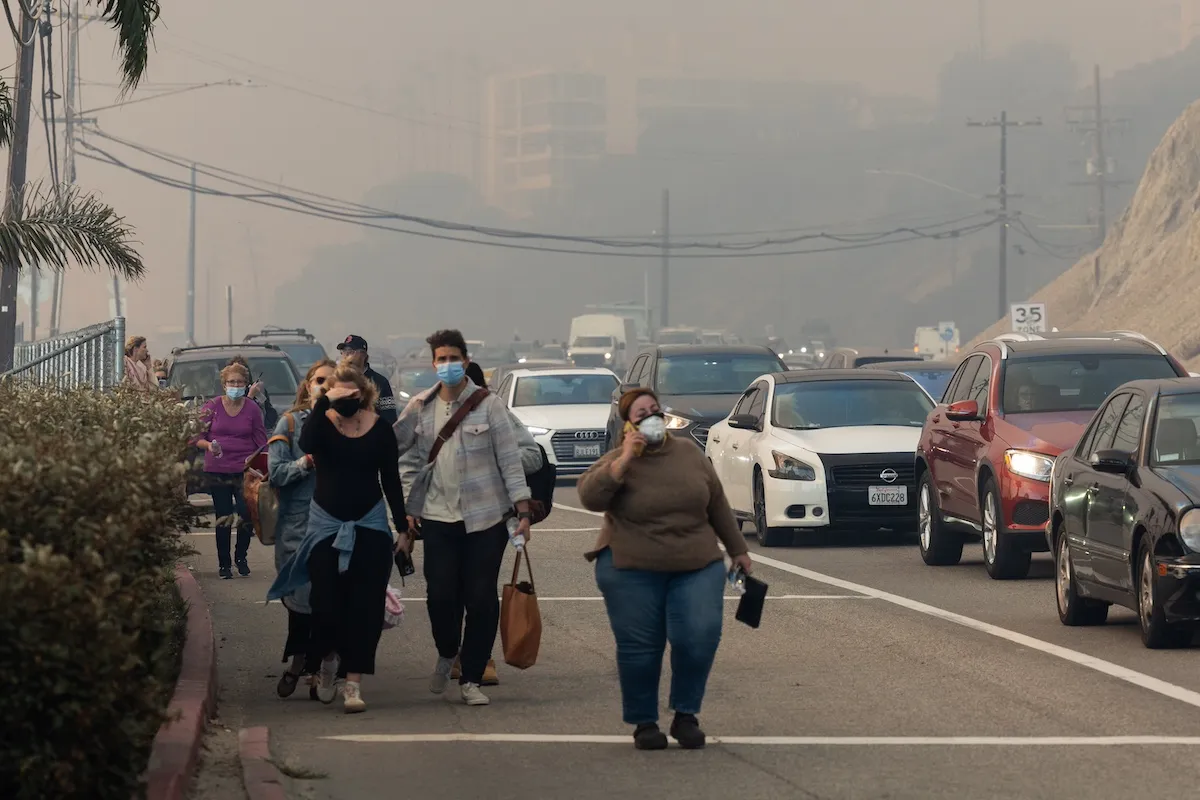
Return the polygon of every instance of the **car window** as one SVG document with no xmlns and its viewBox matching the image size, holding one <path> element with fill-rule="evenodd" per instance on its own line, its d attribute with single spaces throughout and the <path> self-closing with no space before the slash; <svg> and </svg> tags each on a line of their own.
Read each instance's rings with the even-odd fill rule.
<svg viewBox="0 0 1200 800">
<path fill-rule="evenodd" d="M 1138 447 L 1145 409 L 1144 400 L 1140 394 L 1134 393 L 1131 397 L 1114 434 L 1113 443 L 1113 448 L 1132 453 L 1137 451 Z"/>
<path fill-rule="evenodd" d="M 719 353 L 707 354 L 692 354 L 666 355 L 659 358 L 654 389 L 661 395 L 694 395 L 741 394 L 750 383 L 762 375 L 784 370 L 777 356 L 768 355 Z"/>
<path fill-rule="evenodd" d="M 649 356 L 644 354 L 636 359 L 627 376 L 626 383 L 638 383 L 644 385 L 643 375 Z"/>
<path fill-rule="evenodd" d="M 505 375 L 498 390 L 499 396 L 507 402 L 512 383 L 512 379 L 511 375 Z"/>
<path fill-rule="evenodd" d="M 936 400 L 941 400 L 945 395 L 954 372 L 948 369 L 933 370 L 905 369 L 901 373 L 909 376 L 930 394 Z"/>
<path fill-rule="evenodd" d="M 756 384 L 748 389 L 739 400 L 730 415 L 747 414 L 758 392 L 758 385 Z"/>
<path fill-rule="evenodd" d="M 768 388 L 766 382 L 759 382 L 756 386 L 756 392 L 746 413 L 750 414 L 761 421 L 764 415 L 766 402 L 768 395 Z"/>
<path fill-rule="evenodd" d="M 970 398 L 978 369 L 984 359 L 982 355 L 977 354 L 972 356 L 967 360 L 959 377 L 955 384 L 952 396 L 947 398 L 948 403 L 959 402 Z"/>
<path fill-rule="evenodd" d="M 396 374 L 396 389 L 411 397 L 419 392 L 430 388 L 438 382 L 437 374 L 433 367 L 423 365 L 400 368 Z"/>
<path fill-rule="evenodd" d="M 772 423 L 779 427 L 804 430 L 811 429 L 856 426 L 900 426 L 920 428 L 934 405 L 927 395 L 913 382 L 890 380 L 847 380 L 843 381 L 814 381 L 777 385 L 772 406 Z"/>
<path fill-rule="evenodd" d="M 1123 393 L 1115 398 L 1105 409 L 1096 424 L 1094 434 L 1091 438 L 1086 455 L 1087 460 L 1099 450 L 1111 449 L 1114 435 L 1121 416 L 1128 402 L 1129 395 Z"/>
<path fill-rule="evenodd" d="M 1131 380 L 1171 378 L 1178 377 L 1168 359 L 1158 354 L 1089 354 L 1085 355 L 1058 355 L 1010 360 L 1004 375 L 1002 410 L 1006 413 L 1042 413 L 1098 409 L 1116 388 Z"/>
<path fill-rule="evenodd" d="M 170 388 L 179 389 L 183 398 L 211 398 L 221 393 L 220 371 L 228 364 L 228 358 L 176 361 L 172 366 L 168 381 Z M 251 357 L 247 359 L 253 380 L 262 381 L 274 404 L 288 403 L 296 393 L 298 382 L 289 360 L 278 357 L 260 358 Z"/>
<path fill-rule="evenodd" d="M 302 372 L 306 373 L 311 365 L 327 357 L 324 349 L 320 344 L 306 343 L 278 343 L 278 347 L 287 354 Z"/>
<path fill-rule="evenodd" d="M 1200 419 L 1200 394 L 1166 395 L 1159 400 L 1152 441 L 1151 464 L 1155 466 L 1168 466 L 1200 463 L 1200 444 L 1197 433 L 1197 423 Z"/>
<path fill-rule="evenodd" d="M 977 403 L 980 415 L 985 415 L 987 408 L 992 372 L 991 358 L 982 355 L 980 365 L 974 377 L 969 394 L 966 399 L 973 400 Z"/>
<path fill-rule="evenodd" d="M 512 407 L 529 406 L 603 404 L 607 404 L 617 383 L 614 376 L 602 374 L 568 374 L 564 375 L 544 375 L 517 378 Z"/>
</svg>

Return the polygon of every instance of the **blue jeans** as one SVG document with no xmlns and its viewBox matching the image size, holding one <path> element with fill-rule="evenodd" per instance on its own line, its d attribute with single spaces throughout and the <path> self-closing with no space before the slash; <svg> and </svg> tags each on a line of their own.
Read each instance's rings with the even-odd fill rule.
<svg viewBox="0 0 1200 800">
<path fill-rule="evenodd" d="M 603 596 L 617 645 L 617 659 L 625 724 L 637 725 L 657 722 L 659 717 L 658 693 L 665 645 L 670 641 L 672 674 L 669 704 L 677 713 L 696 714 L 700 712 L 707 681 L 721 637 L 726 570 L 723 561 L 717 561 L 699 570 L 680 573 L 614 568 L 610 550 L 605 549 L 596 559 L 595 570 L 597 584 Z"/>
<path fill-rule="evenodd" d="M 245 501 L 240 481 L 241 476 L 237 475 L 235 480 L 226 476 L 211 481 L 210 489 L 216 520 L 215 528 L 219 567 L 224 568 L 232 567 L 230 557 L 232 518 L 236 511 L 237 519 L 237 535 L 235 557 L 238 562 L 246 559 L 253 531 L 253 526 Z"/>
</svg>

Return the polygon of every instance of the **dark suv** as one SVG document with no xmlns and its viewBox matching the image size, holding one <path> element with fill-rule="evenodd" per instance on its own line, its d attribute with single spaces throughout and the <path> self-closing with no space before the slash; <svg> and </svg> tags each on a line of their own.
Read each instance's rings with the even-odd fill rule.
<svg viewBox="0 0 1200 800">
<path fill-rule="evenodd" d="M 1095 411 L 1116 388 L 1130 380 L 1187 376 L 1182 366 L 1159 346 L 1135 334 L 1111 333 L 1090 335 L 1005 335 L 976 346 L 955 372 L 942 399 L 926 420 L 916 455 L 920 549 L 923 560 L 930 565 L 958 564 L 965 539 L 981 539 L 987 572 L 993 579 L 1020 578 L 1028 575 L 1032 552 L 1047 551 L 1044 529 L 1048 519 L 1049 478 L 1055 457 L 1076 443 Z"/>
<path fill-rule="evenodd" d="M 703 449 L 711 425 L 725 418 L 749 385 L 757 378 L 765 374 L 788 371 L 779 356 L 767 347 L 742 345 L 709 346 L 699 345 L 648 345 L 636 354 L 623 381 L 613 393 L 606 438 L 606 449 L 612 449 L 620 439 L 622 425 L 617 406 L 622 394 L 632 388 L 647 387 L 654 390 L 665 413 L 668 430 L 678 436 L 689 437 Z"/>
</svg>

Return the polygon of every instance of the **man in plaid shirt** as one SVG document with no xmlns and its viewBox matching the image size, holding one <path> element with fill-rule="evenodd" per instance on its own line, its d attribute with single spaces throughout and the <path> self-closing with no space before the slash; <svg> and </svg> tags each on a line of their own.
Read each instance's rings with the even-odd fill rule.
<svg viewBox="0 0 1200 800">
<path fill-rule="evenodd" d="M 461 662 L 460 693 L 467 705 L 486 705 L 490 701 L 479 688 L 494 645 L 499 617 L 498 576 L 509 539 L 505 522 L 516 507 L 520 533 L 528 540 L 531 522 L 530 497 L 515 432 L 504 402 L 491 394 L 470 411 L 444 443 L 434 463 L 428 463 L 433 443 L 448 420 L 480 389 L 465 376 L 468 351 L 462 334 L 455 329 L 436 332 L 427 339 L 440 382 L 418 404 L 414 404 L 395 425 L 410 528 L 420 526 L 424 547 L 424 574 L 427 584 L 427 609 L 439 656 L 431 682 L 431 692 L 445 692 L 456 655 Z"/>
</svg>

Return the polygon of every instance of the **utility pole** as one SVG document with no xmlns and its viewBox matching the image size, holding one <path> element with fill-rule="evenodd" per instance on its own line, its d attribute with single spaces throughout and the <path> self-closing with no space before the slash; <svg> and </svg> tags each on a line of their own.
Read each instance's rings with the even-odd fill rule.
<svg viewBox="0 0 1200 800">
<path fill-rule="evenodd" d="M 196 165 L 192 163 L 190 173 L 189 231 L 187 265 L 187 276 L 185 314 L 185 320 L 186 346 L 196 346 L 195 329 L 196 274 L 195 252 L 196 208 Z"/>
<path fill-rule="evenodd" d="M 981 62 L 986 60 L 987 56 L 986 23 L 986 0 L 978 0 L 978 25 L 979 47 L 979 54 Z"/>
<path fill-rule="evenodd" d="M 226 292 L 227 316 L 227 329 L 228 343 L 232 345 L 234 343 L 233 308 L 233 289 L 232 285 L 226 285 Z"/>
<path fill-rule="evenodd" d="M 670 219 L 670 196 L 668 188 L 662 191 L 661 261 L 661 291 L 659 328 L 665 328 L 669 326 L 669 305 Z"/>
<path fill-rule="evenodd" d="M 16 89 L 13 106 L 13 129 L 8 168 L 7 188 L 3 213 L 5 218 L 10 220 L 19 219 L 23 209 L 23 195 L 26 176 L 34 56 L 36 46 L 37 22 L 24 9 L 24 0 L 15 3 L 20 10 L 21 24 L 21 39 L 14 42 L 17 49 Z M 16 340 L 16 306 L 19 263 L 14 260 L 0 264 L 0 373 L 12 369 Z"/>
<path fill-rule="evenodd" d="M 1000 131 L 1000 176 L 998 192 L 987 197 L 999 199 L 999 253 L 998 276 L 998 319 L 1006 319 L 1009 315 L 1009 307 L 1007 277 L 1007 254 L 1009 221 L 1008 200 L 1021 196 L 1008 193 L 1007 164 L 1007 129 L 1013 127 L 1041 126 L 1042 122 L 1040 118 L 1028 121 L 1017 121 L 1009 120 L 1006 111 L 1001 111 L 999 118 L 984 122 L 967 121 L 968 127 L 998 127 Z"/>
</svg>

